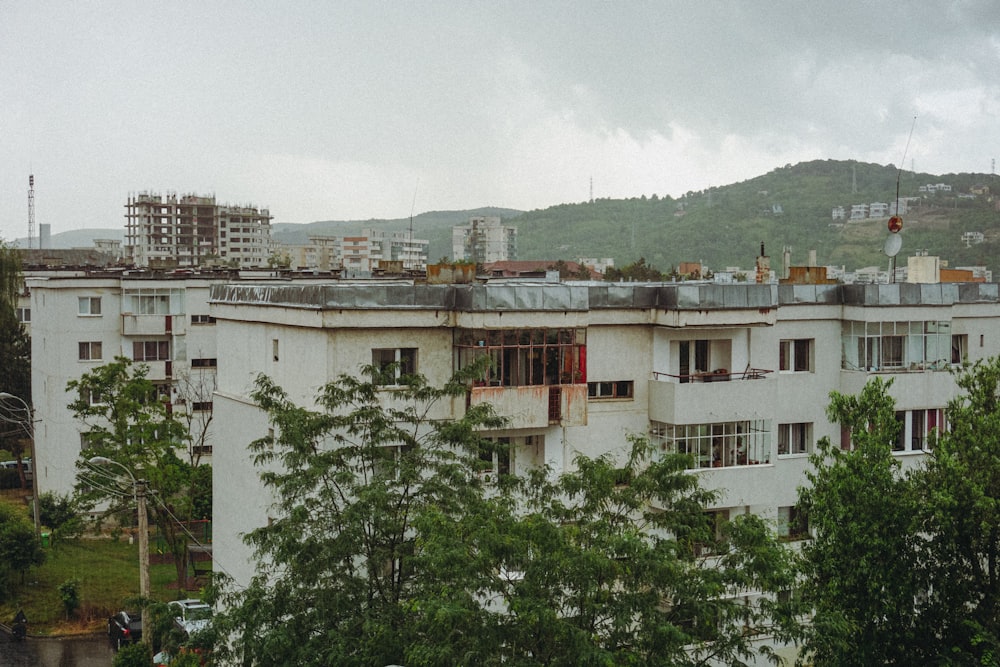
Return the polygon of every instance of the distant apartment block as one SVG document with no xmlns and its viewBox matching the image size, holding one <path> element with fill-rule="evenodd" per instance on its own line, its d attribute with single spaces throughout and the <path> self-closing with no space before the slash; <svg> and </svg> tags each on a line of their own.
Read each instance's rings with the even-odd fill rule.
<svg viewBox="0 0 1000 667">
<path fill-rule="evenodd" d="M 399 263 L 404 270 L 425 270 L 428 259 L 429 240 L 413 238 L 408 231 L 390 232 L 366 228 L 359 234 L 347 236 L 320 235 L 310 236 L 306 245 L 281 245 L 278 252 L 287 268 L 328 271 L 336 268 L 355 273 L 366 273 L 385 266 L 387 262 Z"/>
<path fill-rule="evenodd" d="M 850 220 L 863 220 L 868 218 L 868 204 L 856 204 L 851 206 Z"/>
<path fill-rule="evenodd" d="M 975 231 L 967 231 L 962 234 L 961 241 L 965 243 L 967 247 L 971 247 L 974 244 L 982 244 L 985 240 L 985 236 L 983 232 Z"/>
<path fill-rule="evenodd" d="M 874 202 L 869 205 L 869 217 L 874 218 L 888 217 L 889 213 L 889 204 L 882 202 Z"/>
<path fill-rule="evenodd" d="M 919 186 L 918 191 L 922 193 L 947 192 L 952 192 L 952 186 L 944 183 L 939 183 L 937 184 L 930 184 Z"/>
<path fill-rule="evenodd" d="M 844 220 L 846 217 L 846 212 L 844 206 L 837 206 L 832 209 L 832 214 L 831 216 L 833 220 Z"/>
<path fill-rule="evenodd" d="M 453 227 L 453 261 L 466 261 L 485 264 L 491 262 L 517 260 L 517 228 L 502 225 L 500 217 L 471 217 L 468 224 Z"/>
<path fill-rule="evenodd" d="M 244 268 L 265 266 L 274 248 L 270 225 L 272 217 L 267 209 L 218 204 L 214 196 L 178 195 L 174 194 L 160 195 L 143 192 L 129 197 L 126 204 L 125 259 L 140 267 L 195 267 L 214 264 Z"/>
</svg>

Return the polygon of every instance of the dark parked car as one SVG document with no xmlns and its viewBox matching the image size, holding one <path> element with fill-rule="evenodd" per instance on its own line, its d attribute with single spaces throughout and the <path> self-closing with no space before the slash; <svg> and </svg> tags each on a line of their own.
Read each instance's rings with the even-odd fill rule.
<svg viewBox="0 0 1000 667">
<path fill-rule="evenodd" d="M 119 648 L 127 644 L 139 642 L 142 636 L 142 624 L 141 615 L 137 612 L 120 611 L 108 619 L 108 632 L 109 638 L 113 646 Z"/>
</svg>

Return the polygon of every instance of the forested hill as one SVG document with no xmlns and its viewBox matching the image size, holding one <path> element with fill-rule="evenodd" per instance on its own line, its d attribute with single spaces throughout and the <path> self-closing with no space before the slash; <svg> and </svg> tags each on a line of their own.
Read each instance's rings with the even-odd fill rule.
<svg viewBox="0 0 1000 667">
<path fill-rule="evenodd" d="M 730 266 L 751 267 L 763 241 L 775 267 L 784 246 L 791 246 L 793 264 L 805 264 L 808 251 L 815 248 L 820 265 L 844 265 L 849 269 L 887 263 L 881 251 L 887 233 L 885 217 L 833 226 L 832 208 L 843 205 L 849 217 L 851 204 L 894 203 L 898 175 L 900 197 L 921 197 L 904 216 L 902 257 L 924 249 L 949 261 L 951 266 L 983 264 L 996 271 L 1000 245 L 1000 217 L 990 196 L 961 197 L 977 186 L 988 186 L 995 195 L 1000 193 L 1000 179 L 988 174 L 959 174 L 937 175 L 899 171 L 895 167 L 849 161 L 821 160 L 786 166 L 750 180 L 699 192 L 689 192 L 679 199 L 652 196 L 625 200 L 599 199 L 589 203 L 561 205 L 522 214 L 508 221 L 517 227 L 520 259 L 574 259 L 578 257 L 613 257 L 619 267 L 642 257 L 657 269 L 667 270 L 683 261 L 704 261 L 713 271 Z M 960 240 L 964 231 L 982 231 L 987 242 L 969 247 Z M 942 183 L 953 186 L 951 192 L 919 193 L 919 186 Z"/>
</svg>

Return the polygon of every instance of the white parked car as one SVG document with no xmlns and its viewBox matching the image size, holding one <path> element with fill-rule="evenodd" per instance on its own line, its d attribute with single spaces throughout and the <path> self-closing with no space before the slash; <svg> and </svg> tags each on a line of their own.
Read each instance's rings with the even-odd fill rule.
<svg viewBox="0 0 1000 667">
<path fill-rule="evenodd" d="M 196 599 L 186 599 L 169 602 L 169 606 L 174 617 L 174 623 L 182 630 L 189 635 L 193 634 L 205 628 L 211 620 L 212 610 L 208 604 Z"/>
</svg>

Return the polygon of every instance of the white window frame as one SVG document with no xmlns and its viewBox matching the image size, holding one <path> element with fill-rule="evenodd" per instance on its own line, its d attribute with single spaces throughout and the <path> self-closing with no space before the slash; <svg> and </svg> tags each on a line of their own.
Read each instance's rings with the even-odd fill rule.
<svg viewBox="0 0 1000 667">
<path fill-rule="evenodd" d="M 798 423 L 779 423 L 778 428 L 778 456 L 801 456 L 810 454 L 813 450 L 813 423 L 805 422 Z"/>
<path fill-rule="evenodd" d="M 815 338 L 800 338 L 798 339 L 782 339 L 779 344 L 779 372 L 786 373 L 813 373 L 815 368 Z"/>
<path fill-rule="evenodd" d="M 103 345 L 102 341 L 80 341 L 78 344 L 78 361 L 103 361 Z M 94 353 L 96 348 L 96 356 Z"/>
<path fill-rule="evenodd" d="M 377 378 L 377 384 L 392 386 L 399 384 L 400 378 L 404 375 L 417 373 L 418 353 L 418 348 L 372 348 L 372 365 L 381 370 L 390 364 L 396 364 L 391 377 Z"/>
<path fill-rule="evenodd" d="M 82 317 L 98 317 L 102 316 L 101 297 L 97 296 L 82 296 L 78 298 L 78 315 Z"/>
</svg>

